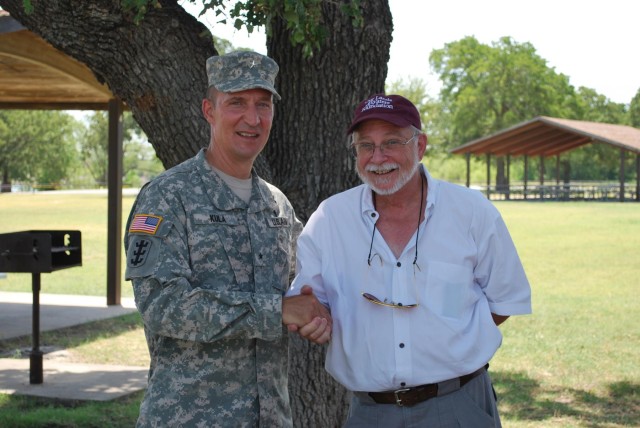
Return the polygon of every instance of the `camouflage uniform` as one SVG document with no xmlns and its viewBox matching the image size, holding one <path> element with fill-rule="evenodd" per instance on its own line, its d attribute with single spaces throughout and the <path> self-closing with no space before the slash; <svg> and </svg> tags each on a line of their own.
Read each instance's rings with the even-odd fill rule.
<svg viewBox="0 0 640 428">
<path fill-rule="evenodd" d="M 193 158 L 165 172 L 141 191 L 129 217 L 125 239 L 127 254 L 126 278 L 132 280 L 137 308 L 142 316 L 151 359 L 148 387 L 141 407 L 138 426 L 244 427 L 249 426 L 279 427 L 292 425 L 287 383 L 288 337 L 282 322 L 282 297 L 288 286 L 295 255 L 295 242 L 302 228 L 288 199 L 276 188 L 252 173 L 252 193 L 249 205 L 239 199 L 210 167 L 203 150 Z"/>
</svg>

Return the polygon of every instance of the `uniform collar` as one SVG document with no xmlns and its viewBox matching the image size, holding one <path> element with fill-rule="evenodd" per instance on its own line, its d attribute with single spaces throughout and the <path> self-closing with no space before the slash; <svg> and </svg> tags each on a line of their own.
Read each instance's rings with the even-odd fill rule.
<svg viewBox="0 0 640 428">
<path fill-rule="evenodd" d="M 235 195 L 220 176 L 216 173 L 206 160 L 206 149 L 201 149 L 196 158 L 197 160 L 198 178 L 193 177 L 202 181 L 205 190 L 211 202 L 218 210 L 225 211 L 229 211 L 237 209 L 248 209 L 248 212 L 257 212 L 265 210 L 273 210 L 277 209 L 277 204 L 272 195 L 268 184 L 258 176 L 253 168 L 251 172 L 252 188 L 251 198 L 248 205 Z"/>
</svg>

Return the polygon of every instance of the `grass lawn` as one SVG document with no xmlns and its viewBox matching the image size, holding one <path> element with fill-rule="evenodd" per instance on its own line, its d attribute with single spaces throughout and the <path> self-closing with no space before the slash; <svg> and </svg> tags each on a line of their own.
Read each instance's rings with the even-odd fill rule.
<svg viewBox="0 0 640 428">
<path fill-rule="evenodd" d="M 640 324 L 635 317 L 640 311 L 640 264 L 637 257 L 640 247 L 640 203 L 564 202 L 495 202 L 509 227 L 532 285 L 534 315 L 510 318 L 501 328 L 504 334 L 503 345 L 492 361 L 490 371 L 498 393 L 503 425 L 508 428 L 543 427 L 640 427 Z M 80 229 L 83 241 L 83 266 L 59 271 L 42 277 L 42 293 L 105 295 L 107 200 L 105 195 L 3 194 L 0 198 L 0 233 L 34 229 Z M 106 403 L 69 405 L 0 394 L 0 426 L 25 427 L 41 426 L 72 427 L 133 426 L 141 394 L 123 400 Z M 75 362 L 147 364 L 148 358 L 139 316 L 133 315 L 43 334 L 42 342 L 66 348 Z M 30 291 L 30 274 L 8 274 L 7 279 L 0 279 L 0 291 Z M 0 342 L 0 352 L 30 346 L 30 337 Z M 123 204 L 125 219 L 134 198 L 125 197 Z M 132 296 L 129 283 L 123 281 L 122 296 Z"/>
</svg>

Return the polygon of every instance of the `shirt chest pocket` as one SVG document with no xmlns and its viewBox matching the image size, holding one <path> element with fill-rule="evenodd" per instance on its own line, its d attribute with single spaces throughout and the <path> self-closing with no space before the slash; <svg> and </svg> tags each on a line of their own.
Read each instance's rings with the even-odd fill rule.
<svg viewBox="0 0 640 428">
<path fill-rule="evenodd" d="M 206 213 L 194 213 L 193 218 L 193 230 L 189 242 L 193 273 L 198 278 L 199 282 L 213 288 L 221 288 L 238 291 L 253 291 L 252 278 L 253 274 L 251 245 L 246 224 L 240 220 L 237 214 L 225 212 L 208 212 Z"/>
<path fill-rule="evenodd" d="M 437 314 L 444 317 L 454 319 L 460 319 L 469 314 L 472 307 L 479 298 L 481 291 L 475 286 L 472 269 L 465 266 L 441 262 L 433 261 L 428 264 L 427 281 L 427 305 Z"/>
</svg>

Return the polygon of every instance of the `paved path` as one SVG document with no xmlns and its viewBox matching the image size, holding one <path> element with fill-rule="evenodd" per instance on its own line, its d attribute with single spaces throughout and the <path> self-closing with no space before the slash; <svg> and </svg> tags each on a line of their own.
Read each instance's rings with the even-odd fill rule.
<svg viewBox="0 0 640 428">
<path fill-rule="evenodd" d="M 55 355 L 45 354 L 43 360 L 43 384 L 29 384 L 29 358 L 0 358 L 0 393 L 11 394 L 19 394 L 68 400 L 85 400 L 104 401 L 124 396 L 146 388 L 147 367 L 116 366 L 69 363 L 56 361 Z M 131 298 L 121 298 L 121 306 L 106 306 L 106 297 L 40 294 L 40 331 L 47 331 L 118 316 L 137 311 Z M 32 293 L 0 292 L 0 340 L 32 334 Z"/>
</svg>

